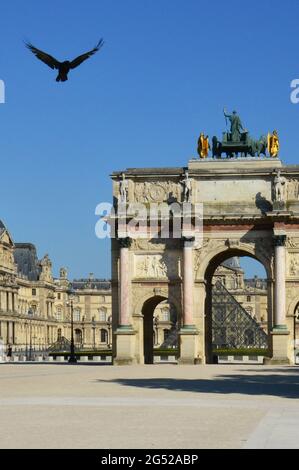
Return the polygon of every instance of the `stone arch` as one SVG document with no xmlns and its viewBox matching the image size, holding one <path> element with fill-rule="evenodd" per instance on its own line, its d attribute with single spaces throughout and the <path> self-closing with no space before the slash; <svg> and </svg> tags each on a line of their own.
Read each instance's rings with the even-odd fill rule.
<svg viewBox="0 0 299 470">
<path fill-rule="evenodd" d="M 133 308 L 133 315 L 139 316 L 142 311 L 144 304 L 152 298 L 156 296 L 160 296 L 161 300 L 167 300 L 174 305 L 177 311 L 178 319 L 181 311 L 181 302 L 180 297 L 172 292 L 167 288 L 162 288 L 160 289 L 149 290 L 141 296 L 136 299 L 135 304 Z"/>
<path fill-rule="evenodd" d="M 213 275 L 218 266 L 225 261 L 233 257 L 242 257 L 246 256 L 254 259 L 262 264 L 266 272 L 268 283 L 268 330 L 270 331 L 274 319 L 273 304 L 272 298 L 273 296 L 273 290 L 272 285 L 273 281 L 272 274 L 272 266 L 271 259 L 256 253 L 255 247 L 238 246 L 232 248 L 228 246 L 218 246 L 204 258 L 202 265 L 200 267 L 200 273 L 205 283 L 204 319 L 204 347 L 206 362 L 212 362 L 212 326 L 211 319 L 212 297 L 212 281 Z M 271 348 L 270 339 L 270 334 L 269 337 L 269 349 Z"/>
<path fill-rule="evenodd" d="M 144 364 L 152 364 L 154 360 L 154 334 L 153 336 L 154 328 L 154 324 L 153 322 L 155 309 L 159 303 L 167 299 L 166 295 L 159 294 L 157 295 L 153 295 L 144 302 L 142 308 L 141 312 L 143 317 L 143 346 Z"/>
<path fill-rule="evenodd" d="M 287 311 L 287 316 L 289 317 L 293 317 L 295 314 L 296 309 L 299 304 L 299 295 L 296 295 L 291 301 L 289 304 Z"/>
<path fill-rule="evenodd" d="M 231 247 L 223 241 L 223 243 L 214 248 L 207 251 L 203 255 L 199 254 L 199 259 L 198 268 L 196 272 L 196 279 L 206 279 L 206 272 L 209 266 L 213 260 L 219 258 L 219 259 L 223 258 L 218 265 L 225 260 L 235 256 L 248 256 L 260 262 L 264 267 L 266 271 L 268 280 L 273 278 L 273 269 L 271 261 L 272 257 L 272 253 L 263 254 L 255 245 L 254 243 L 250 244 L 239 244 L 238 247 Z"/>
</svg>

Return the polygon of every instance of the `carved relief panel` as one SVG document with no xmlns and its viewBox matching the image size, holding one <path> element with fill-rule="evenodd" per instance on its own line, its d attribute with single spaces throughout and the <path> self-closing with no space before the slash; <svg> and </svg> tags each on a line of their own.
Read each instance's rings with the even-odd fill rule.
<svg viewBox="0 0 299 470">
<path fill-rule="evenodd" d="M 288 270 L 287 274 L 290 276 L 295 277 L 299 277 L 299 253 L 289 253 L 288 256 Z"/>
<path fill-rule="evenodd" d="M 181 200 L 181 195 L 182 189 L 180 184 L 172 181 L 156 181 L 158 182 L 153 182 L 135 183 L 134 188 L 134 202 L 149 203 L 173 202 Z"/>
<path fill-rule="evenodd" d="M 163 254 L 141 254 L 143 255 L 135 254 L 134 257 L 134 274 L 135 278 L 152 279 L 175 279 L 180 277 L 180 258 L 178 254 L 174 253 L 165 253 Z"/>
</svg>

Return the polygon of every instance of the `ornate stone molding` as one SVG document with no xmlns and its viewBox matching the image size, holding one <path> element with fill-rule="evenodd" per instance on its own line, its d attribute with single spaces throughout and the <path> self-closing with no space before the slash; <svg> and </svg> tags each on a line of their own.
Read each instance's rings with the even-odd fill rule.
<svg viewBox="0 0 299 470">
<path fill-rule="evenodd" d="M 137 250 L 144 251 L 158 251 L 162 252 L 166 249 L 179 249 L 180 247 L 180 240 L 178 239 L 162 239 L 156 238 L 158 239 L 136 239 L 132 240 L 132 244 L 131 249 L 137 251 Z"/>
</svg>

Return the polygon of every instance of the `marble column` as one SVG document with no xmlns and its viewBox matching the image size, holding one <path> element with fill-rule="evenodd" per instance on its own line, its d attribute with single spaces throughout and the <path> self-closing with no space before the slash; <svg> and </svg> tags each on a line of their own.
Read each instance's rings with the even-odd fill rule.
<svg viewBox="0 0 299 470">
<path fill-rule="evenodd" d="M 286 235 L 275 236 L 275 281 L 274 304 L 274 328 L 279 329 L 286 328 L 286 250 L 285 246 L 286 240 Z"/>
<path fill-rule="evenodd" d="M 183 323 L 184 327 L 192 326 L 194 325 L 193 316 L 193 239 L 184 239 L 183 258 Z"/>
<path fill-rule="evenodd" d="M 119 326 L 122 327 L 126 327 L 126 328 L 130 326 L 130 297 L 129 299 L 130 291 L 130 277 L 129 254 L 129 248 L 131 244 L 131 238 L 124 238 L 119 240 L 120 244 L 120 288 L 119 319 Z"/>
<path fill-rule="evenodd" d="M 198 332 L 194 324 L 193 311 L 193 296 L 194 286 L 193 275 L 194 277 L 193 268 L 193 250 L 194 238 L 183 238 L 183 294 L 183 324 L 179 332 L 180 342 L 180 356 L 178 360 L 178 364 L 193 364 L 197 363 L 198 351 L 198 342 L 196 338 Z"/>
</svg>

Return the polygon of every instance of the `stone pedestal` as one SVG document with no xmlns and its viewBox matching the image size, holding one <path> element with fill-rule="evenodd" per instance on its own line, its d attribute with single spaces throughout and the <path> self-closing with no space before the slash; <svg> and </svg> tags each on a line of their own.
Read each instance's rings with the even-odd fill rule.
<svg viewBox="0 0 299 470">
<path fill-rule="evenodd" d="M 115 331 L 116 343 L 116 356 L 113 360 L 113 365 L 131 365 L 137 363 L 135 353 L 135 335 L 136 333 L 131 326 L 121 326 Z"/>
<path fill-rule="evenodd" d="M 274 328 L 271 333 L 272 338 L 272 342 L 273 352 L 272 358 L 265 358 L 265 364 L 274 365 L 280 365 L 290 364 L 290 361 L 288 357 L 288 349 L 289 331 L 286 329 L 276 329 Z"/>
<path fill-rule="evenodd" d="M 178 360 L 178 364 L 184 365 L 184 364 L 188 365 L 192 365 L 201 363 L 197 355 L 196 350 L 196 344 L 198 332 L 194 326 L 186 326 L 181 328 L 179 332 L 180 340 L 180 356 Z"/>
</svg>

